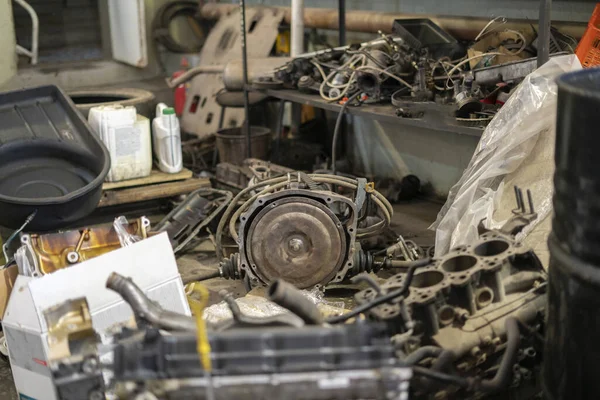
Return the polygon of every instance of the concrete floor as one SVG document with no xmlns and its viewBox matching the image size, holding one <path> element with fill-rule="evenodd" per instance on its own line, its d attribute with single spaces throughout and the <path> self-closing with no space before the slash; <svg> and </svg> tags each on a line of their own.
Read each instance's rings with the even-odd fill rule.
<svg viewBox="0 0 600 400">
<path fill-rule="evenodd" d="M 434 221 L 442 205 L 441 203 L 437 203 L 426 200 L 417 199 L 413 201 L 395 205 L 392 225 L 392 229 L 396 232 L 403 235 L 406 239 L 410 239 L 423 246 L 433 245 L 435 235 L 433 231 L 428 230 L 429 225 Z M 210 246 L 200 245 L 196 249 L 177 260 L 180 272 L 184 280 L 191 275 L 197 276 L 214 272 L 217 261 Z M 217 278 L 202 282 L 209 288 L 211 295 L 211 303 L 220 302 L 219 290 L 225 289 L 237 297 L 243 296 L 245 292 L 242 282 Z M 9 363 L 4 359 L 0 359 L 0 399 L 18 399 L 18 394 L 14 386 Z M 335 299 L 340 300 L 336 295 Z"/>
</svg>

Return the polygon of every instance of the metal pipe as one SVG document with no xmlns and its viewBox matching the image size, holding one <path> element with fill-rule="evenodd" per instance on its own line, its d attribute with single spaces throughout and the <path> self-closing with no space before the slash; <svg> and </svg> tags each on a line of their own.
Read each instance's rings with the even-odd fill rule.
<svg viewBox="0 0 600 400">
<path fill-rule="evenodd" d="M 136 319 L 140 319 L 148 323 L 157 328 L 176 331 L 196 331 L 196 323 L 193 318 L 164 309 L 148 298 L 140 288 L 130 279 L 114 272 L 107 278 L 106 287 L 120 294 L 124 301 L 128 303 L 132 309 Z"/>
<path fill-rule="evenodd" d="M 540 0 L 539 21 L 538 31 L 539 37 L 538 43 L 539 43 L 537 58 L 537 66 L 538 68 L 548 62 L 550 53 L 550 41 L 551 19 L 551 0 Z"/>
<path fill-rule="evenodd" d="M 291 5 L 291 56 L 296 57 L 304 51 L 304 18 L 303 14 L 304 10 L 304 0 L 292 0 Z"/>
<path fill-rule="evenodd" d="M 31 51 L 28 51 L 22 47 L 17 45 L 17 50 L 19 50 L 26 55 L 31 57 L 31 64 L 36 65 L 38 61 L 38 52 L 39 30 L 39 19 L 37 14 L 33 8 L 26 1 L 22 0 L 15 0 L 15 2 L 25 9 L 29 14 L 31 18 L 32 22 L 32 38 Z"/>
<path fill-rule="evenodd" d="M 243 86 L 244 102 L 244 127 L 246 138 L 246 157 L 251 159 L 251 132 L 249 116 L 250 117 L 249 103 L 248 82 L 248 69 L 247 46 L 246 16 L 246 8 L 244 0 L 240 0 L 239 5 L 241 13 L 241 34 L 242 38 L 241 42 L 242 50 Z"/>
<path fill-rule="evenodd" d="M 346 18 L 345 20 L 346 12 L 346 4 L 345 0 L 338 0 L 338 22 L 339 46 L 346 46 Z"/>
<path fill-rule="evenodd" d="M 489 22 L 489 18 L 427 15 L 379 12 L 359 10 L 348 10 L 346 14 L 346 31 L 374 33 L 381 31 L 385 33 L 391 33 L 393 19 L 428 18 L 455 37 L 462 40 L 473 40 L 477 35 Z M 339 17 L 337 9 L 317 8 L 304 8 L 304 23 L 307 28 L 327 29 L 334 30 L 338 29 Z M 209 19 L 217 19 L 235 9 L 234 5 L 226 4 L 206 3 L 200 10 L 202 17 Z M 552 25 L 563 33 L 577 38 L 581 38 L 587 26 L 585 23 L 553 21 Z M 503 28 L 527 32 L 531 31 L 531 21 L 512 19 L 505 24 Z M 284 13 L 284 22 L 291 24 L 291 9 L 287 7 L 276 7 Z"/>
<path fill-rule="evenodd" d="M 511 383 L 513 368 L 517 360 L 520 343 L 520 333 L 517 319 L 513 317 L 508 317 L 505 322 L 505 329 L 507 333 L 507 337 L 506 348 L 499 367 L 494 377 L 489 380 L 482 380 L 480 384 L 481 390 L 488 392 L 496 391 L 507 387 Z"/>
</svg>

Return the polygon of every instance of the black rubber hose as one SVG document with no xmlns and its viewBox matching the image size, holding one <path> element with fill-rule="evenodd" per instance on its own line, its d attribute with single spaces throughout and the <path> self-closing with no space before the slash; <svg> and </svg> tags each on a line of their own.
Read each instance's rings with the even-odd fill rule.
<svg viewBox="0 0 600 400">
<path fill-rule="evenodd" d="M 280 279 L 278 279 L 272 283 L 268 290 L 269 299 L 279 305 L 289 310 L 298 316 L 308 325 L 319 325 L 323 323 L 323 319 L 315 304 L 301 293 L 296 287 Z"/>
<path fill-rule="evenodd" d="M 409 266 L 403 286 L 382 296 L 377 297 L 369 303 L 365 303 L 355 308 L 351 311 L 345 314 L 327 319 L 326 322 L 332 324 L 342 323 L 367 311 L 377 306 L 388 302 L 396 298 L 404 295 L 408 290 L 412 281 L 415 271 L 419 268 L 431 264 L 431 258 L 427 258 L 414 261 L 414 262 Z"/>
<path fill-rule="evenodd" d="M 497 372 L 493 379 L 481 381 L 479 386 L 482 391 L 490 392 L 499 390 L 507 387 L 511 382 L 513 368 L 517 360 L 520 343 L 520 333 L 517 319 L 513 317 L 508 317 L 505 322 L 505 327 L 507 334 L 506 348 Z"/>
<path fill-rule="evenodd" d="M 423 346 L 407 356 L 403 361 L 407 364 L 411 366 L 416 364 L 426 358 L 438 357 L 442 354 L 443 350 L 442 348 L 435 346 Z"/>
<path fill-rule="evenodd" d="M 136 284 L 130 279 L 113 272 L 109 277 L 106 283 L 106 287 L 118 293 L 131 307 L 135 316 L 140 319 L 149 323 L 154 327 L 167 330 L 180 331 L 196 331 L 196 323 L 193 318 L 177 313 L 166 310 L 148 298 Z"/>
</svg>

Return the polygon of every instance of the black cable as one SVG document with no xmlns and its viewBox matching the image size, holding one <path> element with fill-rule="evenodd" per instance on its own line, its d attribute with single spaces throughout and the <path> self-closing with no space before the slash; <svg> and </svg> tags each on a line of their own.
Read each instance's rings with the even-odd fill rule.
<svg viewBox="0 0 600 400">
<path fill-rule="evenodd" d="M 419 268 L 430 264 L 431 260 L 430 258 L 425 258 L 427 259 L 416 260 L 409 266 L 403 286 L 399 289 L 390 292 L 382 296 L 377 297 L 369 303 L 365 303 L 355 308 L 349 312 L 343 315 L 329 318 L 326 322 L 330 324 L 335 324 L 344 322 L 375 307 L 388 302 L 396 298 L 404 295 L 408 290 L 414 275 L 415 271 Z"/>
<path fill-rule="evenodd" d="M 336 147 L 338 139 L 341 129 L 341 124 L 343 119 L 343 115 L 344 115 L 347 108 L 352 101 L 360 95 L 360 91 L 350 96 L 347 101 L 343 104 L 336 121 L 336 124 L 334 129 L 334 133 L 332 141 L 332 174 L 336 176 Z"/>
</svg>

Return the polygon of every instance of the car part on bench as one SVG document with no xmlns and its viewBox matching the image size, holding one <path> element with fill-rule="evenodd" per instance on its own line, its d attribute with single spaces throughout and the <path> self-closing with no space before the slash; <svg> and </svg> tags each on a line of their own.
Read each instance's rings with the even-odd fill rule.
<svg viewBox="0 0 600 400">
<path fill-rule="evenodd" d="M 364 179 L 352 179 L 333 175 L 307 174 L 296 172 L 283 177 L 266 180 L 241 192 L 233 201 L 220 222 L 216 235 L 218 256 L 223 256 L 220 244 L 223 229 L 228 221 L 231 236 L 238 241 L 239 253 L 223 260 L 220 266 L 222 277 L 244 279 L 249 286 L 267 285 L 280 277 L 300 288 L 310 288 L 317 285 L 323 286 L 331 282 L 340 282 L 346 278 L 366 270 L 370 271 L 374 269 L 356 241 L 357 237 L 364 237 L 378 233 L 390 223 L 393 210 L 389 202 Z M 237 200 L 248 191 L 263 189 L 244 203 L 229 220 L 230 215 L 236 205 Z M 377 222 L 365 227 L 358 225 L 371 209 L 377 216 Z M 352 197 L 334 192 L 323 184 L 350 189 Z M 236 223 L 239 217 L 240 224 L 236 233 Z"/>
<path fill-rule="evenodd" d="M 36 215 L 26 227 L 30 231 L 55 229 L 67 226 L 75 221 L 84 217 L 95 209 L 101 197 L 102 184 L 110 167 L 110 159 L 107 149 L 94 134 L 73 103 L 57 86 L 44 86 L 25 90 L 6 92 L 0 95 L 0 117 L 2 121 L 0 132 L 0 218 L 3 226 L 16 229 L 37 209 Z"/>
<path fill-rule="evenodd" d="M 220 183 L 239 189 L 243 189 L 264 180 L 272 178 L 293 172 L 295 170 L 255 158 L 244 159 L 242 167 L 231 163 L 218 163 L 216 169 L 216 175 L 215 179 Z"/>
<path fill-rule="evenodd" d="M 598 91 L 600 87 L 600 71 L 596 69 L 587 69 L 564 75 L 558 79 L 558 95 L 555 161 L 554 218 L 549 243 L 550 256 L 547 334 L 544 352 L 544 393 L 547 399 L 595 399 L 600 388 L 596 373 L 600 354 L 598 315 L 600 304 L 600 261 L 598 204 L 600 181 L 598 173 L 600 165 L 598 154 L 599 144 L 596 128 L 600 122 Z"/>
<path fill-rule="evenodd" d="M 233 197 L 232 192 L 208 188 L 201 188 L 189 194 L 183 202 L 174 209 L 166 216 L 153 228 L 153 232 L 167 232 L 175 254 L 180 252 L 199 234 L 201 230 L 209 227 L 211 223 L 217 219 Z"/>
<path fill-rule="evenodd" d="M 495 380 L 477 388 L 483 391 L 506 389 L 516 377 L 511 375 L 514 366 L 524 358 L 517 355 L 519 333 L 517 322 L 527 326 L 540 324 L 546 305 L 546 273 L 534 253 L 515 241 L 513 236 L 536 217 L 535 211 L 525 205 L 521 192 L 516 190 L 518 206 L 514 217 L 499 230 L 486 230 L 482 228 L 479 240 L 471 244 L 457 247 L 442 257 L 422 264 L 386 279 L 381 285 L 371 279 L 360 279 L 372 286 L 354 295 L 359 308 L 365 311 L 371 320 L 385 321 L 403 360 L 413 366 L 426 359 L 437 358 L 441 363 L 442 353 L 447 353 L 446 368 L 454 364 L 465 376 L 478 377 L 482 370 L 495 369 L 505 336 L 511 344 L 501 360 L 512 365 L 500 367 L 503 372 Z M 534 376 L 540 363 L 532 361 L 530 366 L 518 365 L 525 375 Z M 384 302 L 374 302 L 395 292 L 397 296 Z M 432 391 L 426 385 L 417 390 L 424 392 Z M 454 398 L 463 398 L 459 391 Z M 339 317 L 330 322 L 342 322 Z"/>
<path fill-rule="evenodd" d="M 93 227 L 45 234 L 22 234 L 21 239 L 22 247 L 18 250 L 15 256 L 21 275 L 36 277 L 52 273 L 58 270 L 93 258 L 122 247 L 114 225 L 110 223 Z M 142 217 L 129 223 L 125 228 L 131 234 L 144 238 L 148 237 L 150 223 L 147 218 Z"/>
</svg>

